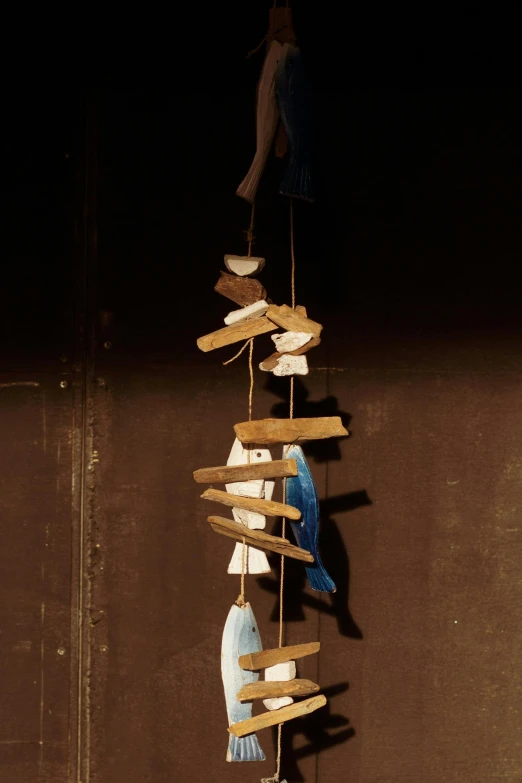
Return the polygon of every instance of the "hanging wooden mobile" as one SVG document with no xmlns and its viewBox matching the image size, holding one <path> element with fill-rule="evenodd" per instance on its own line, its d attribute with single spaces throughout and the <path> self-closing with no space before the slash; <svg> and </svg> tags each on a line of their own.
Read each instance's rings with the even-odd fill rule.
<svg viewBox="0 0 522 783">
<path fill-rule="evenodd" d="M 221 666 L 229 728 L 227 762 L 265 760 L 256 732 L 271 726 L 278 726 L 277 768 L 273 776 L 262 781 L 280 783 L 282 724 L 325 706 L 326 700 L 318 684 L 296 677 L 296 659 L 319 652 L 319 642 L 283 647 L 283 602 L 284 558 L 289 557 L 302 561 L 311 589 L 333 593 L 336 589 L 319 556 L 319 506 L 313 478 L 298 440 L 347 436 L 339 417 L 294 418 L 293 392 L 294 376 L 308 374 L 307 352 L 320 343 L 321 325 L 308 317 L 305 307 L 295 305 L 295 265 L 293 235 L 293 198 L 312 201 L 309 137 L 300 51 L 295 45 L 289 7 L 271 9 L 266 54 L 257 90 L 257 148 L 250 168 L 236 193 L 252 204 L 247 255 L 224 255 L 227 272 L 222 271 L 214 290 L 240 306 L 225 317 L 225 327 L 197 339 L 198 348 L 206 352 L 239 342 L 245 342 L 237 356 L 248 346 L 250 375 L 249 420 L 234 425 L 235 436 L 226 465 L 195 470 L 193 479 L 202 484 L 224 484 L 225 489 L 206 488 L 201 497 L 232 509 L 233 519 L 213 515 L 207 518 L 213 530 L 236 541 L 227 572 L 241 576 L 241 591 L 226 620 L 222 639 Z M 266 259 L 252 256 L 254 205 L 257 189 L 280 122 L 275 151 L 280 157 L 288 146 L 288 164 L 279 190 L 290 202 L 291 276 L 292 306 L 271 304 L 263 285 L 254 277 L 262 271 Z M 286 419 L 252 420 L 253 372 L 253 343 L 256 336 L 282 329 L 271 337 L 276 350 L 258 366 L 261 370 L 290 378 L 290 416 Z M 245 598 L 245 575 L 269 573 L 267 550 L 281 555 L 279 647 L 263 651 L 261 637 L 252 608 Z M 264 533 L 267 516 L 282 517 L 281 537 Z M 283 481 L 283 503 L 272 501 L 275 480 Z M 253 700 L 262 700 L 267 712 L 252 717 Z M 282 445 L 281 459 L 273 459 L 269 446 Z M 297 544 L 286 538 L 286 519 L 290 524 Z"/>
</svg>

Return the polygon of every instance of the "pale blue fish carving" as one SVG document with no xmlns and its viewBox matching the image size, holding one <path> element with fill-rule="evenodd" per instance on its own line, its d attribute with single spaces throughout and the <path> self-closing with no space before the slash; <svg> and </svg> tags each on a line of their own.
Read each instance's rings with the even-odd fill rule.
<svg viewBox="0 0 522 783">
<path fill-rule="evenodd" d="M 307 94 L 300 49 L 285 42 L 279 61 L 275 78 L 277 104 L 288 140 L 289 154 L 289 162 L 280 187 L 281 194 L 310 201 L 314 200 L 312 189 L 310 171 L 311 144 Z"/>
<path fill-rule="evenodd" d="M 238 661 L 239 656 L 261 651 L 262 644 L 255 617 L 249 603 L 241 607 L 234 604 L 230 609 L 223 633 L 221 659 L 221 667 L 229 725 L 245 720 L 252 717 L 252 702 L 239 702 L 236 694 L 243 686 L 259 680 L 259 672 L 247 671 L 240 668 Z M 256 734 L 255 733 L 242 737 L 230 736 L 226 761 L 265 761 L 265 755 L 260 746 Z"/>
<path fill-rule="evenodd" d="M 298 470 L 298 476 L 286 479 L 286 503 L 300 509 L 302 517 L 298 522 L 290 521 L 296 539 L 299 546 L 311 552 L 314 558 L 314 563 L 305 565 L 308 581 L 312 589 L 325 592 L 336 592 L 336 586 L 324 567 L 318 551 L 319 521 L 319 504 L 314 481 L 301 447 L 292 445 L 282 452 L 285 459 L 296 459 Z"/>
</svg>

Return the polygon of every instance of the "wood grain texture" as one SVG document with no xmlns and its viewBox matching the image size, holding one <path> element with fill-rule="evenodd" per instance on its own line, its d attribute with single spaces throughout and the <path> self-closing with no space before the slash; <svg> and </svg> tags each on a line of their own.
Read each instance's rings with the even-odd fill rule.
<svg viewBox="0 0 522 783">
<path fill-rule="evenodd" d="M 266 316 L 256 318 L 228 326 L 221 329 L 198 338 L 197 343 L 199 349 L 206 352 L 237 342 L 246 340 L 250 338 L 273 330 L 277 328 L 275 324 L 268 320 Z"/>
<path fill-rule="evenodd" d="M 281 503 L 258 498 L 244 497 L 220 490 L 209 488 L 201 496 L 201 498 L 221 503 L 229 507 L 233 507 L 240 508 L 262 514 L 266 516 L 282 516 L 294 520 L 299 520 L 301 517 L 301 513 L 298 508 Z"/>
<path fill-rule="evenodd" d="M 282 555 L 306 562 L 313 562 L 313 556 L 307 551 L 292 544 L 287 539 L 270 535 L 261 530 L 252 529 L 248 528 L 240 523 L 224 518 L 216 516 L 212 516 L 207 519 L 214 531 L 240 541 L 245 540 L 246 545 L 253 546 L 275 552 Z"/>
<path fill-rule="evenodd" d="M 244 443 L 270 444 L 275 443 L 292 443 L 299 439 L 318 439 L 347 436 L 349 434 L 342 424 L 340 417 L 328 417 L 285 419 L 275 419 L 271 418 L 238 423 L 234 427 L 237 438 Z"/>
<path fill-rule="evenodd" d="M 236 736 L 241 737 L 265 728 L 292 720 L 296 718 L 310 713 L 326 705 L 327 701 L 325 696 L 321 694 L 272 712 L 268 712 L 240 722 L 232 725 L 227 730 Z"/>
<path fill-rule="evenodd" d="M 204 468 L 199 469 L 193 472 L 194 480 L 198 483 L 224 483 L 242 481 L 249 481 L 253 479 L 259 479 L 292 477 L 298 475 L 297 465 L 295 459 L 278 460 L 262 463 L 249 463 L 242 465 L 232 465 Z"/>
<path fill-rule="evenodd" d="M 258 699 L 275 698 L 286 696 L 305 696 L 319 691 L 321 686 L 307 679 L 295 679 L 287 681 L 260 681 L 246 685 L 238 692 L 237 697 L 239 701 L 246 701 Z"/>
<path fill-rule="evenodd" d="M 262 284 L 257 280 L 246 277 L 241 277 L 221 271 L 219 279 L 214 287 L 215 291 L 241 306 L 245 306 L 253 304 L 258 301 L 266 298 L 266 290 Z"/>
<path fill-rule="evenodd" d="M 286 304 L 279 306 L 271 304 L 267 312 L 267 317 L 279 326 L 288 331 L 305 332 L 310 333 L 315 337 L 319 337 L 322 330 L 322 325 L 306 317 Z"/>
<path fill-rule="evenodd" d="M 269 649 L 252 655 L 241 656 L 239 660 L 239 664 L 243 669 L 254 670 L 270 667 L 280 663 L 301 658 L 310 655 L 318 653 L 320 649 L 320 642 L 311 642 L 309 643 Z"/>
</svg>

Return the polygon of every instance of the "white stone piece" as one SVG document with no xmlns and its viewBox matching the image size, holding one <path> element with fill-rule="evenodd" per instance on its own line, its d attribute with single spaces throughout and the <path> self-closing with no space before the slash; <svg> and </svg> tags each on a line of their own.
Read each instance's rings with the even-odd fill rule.
<svg viewBox="0 0 522 783">
<path fill-rule="evenodd" d="M 233 273 L 239 276 L 255 275 L 262 270 L 265 264 L 265 259 L 261 257 L 254 257 L 231 255 L 224 255 L 225 264 L 229 272 Z"/>
<path fill-rule="evenodd" d="M 283 354 L 277 361 L 276 365 L 272 372 L 276 376 L 307 375 L 309 373 L 307 360 L 305 355 L 296 356 L 289 354 Z"/>
<path fill-rule="evenodd" d="M 265 300 L 260 300 L 252 304 L 231 312 L 225 317 L 224 321 L 226 325 L 231 325 L 264 315 L 267 311 L 269 306 Z"/>
<path fill-rule="evenodd" d="M 296 677 L 296 664 L 294 660 L 278 664 L 265 668 L 265 681 L 288 681 Z"/>
<path fill-rule="evenodd" d="M 272 698 L 263 700 L 263 703 L 266 708 L 271 711 L 276 710 L 289 705 L 294 702 L 293 698 L 289 696 L 282 696 L 284 697 Z"/>
<path fill-rule="evenodd" d="M 310 341 L 313 337 L 312 333 L 289 331 L 283 332 L 285 333 L 271 335 L 277 351 L 281 353 L 287 353 L 299 349 Z"/>
</svg>

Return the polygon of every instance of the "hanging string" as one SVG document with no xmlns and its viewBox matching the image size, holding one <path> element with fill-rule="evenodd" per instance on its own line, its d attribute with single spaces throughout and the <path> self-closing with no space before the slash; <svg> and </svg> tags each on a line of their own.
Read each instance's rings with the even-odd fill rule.
<svg viewBox="0 0 522 783">
<path fill-rule="evenodd" d="M 254 389 L 253 353 L 254 338 L 250 338 L 243 346 L 237 355 L 223 364 L 227 364 L 239 356 L 249 343 L 250 347 L 249 354 L 249 376 L 250 380 L 248 402 L 248 409 L 249 421 L 252 420 L 253 397 Z M 235 603 L 240 607 L 246 605 L 245 594 L 245 576 L 247 568 L 247 559 L 248 551 L 245 537 L 242 537 L 242 544 L 241 572 L 240 593 Z M 251 452 L 250 447 L 247 450 L 247 460 L 250 464 Z"/>
<path fill-rule="evenodd" d="M 290 196 L 290 241 L 291 263 L 291 284 L 292 308 L 295 309 L 295 263 L 294 240 L 294 228 L 293 205 L 293 198 Z M 293 375 L 292 378 L 293 381 Z"/>
<path fill-rule="evenodd" d="M 251 253 L 252 245 L 254 241 L 255 237 L 253 232 L 254 232 L 255 203 L 254 200 L 251 207 L 251 218 L 249 228 L 245 232 L 245 237 L 248 243 L 248 257 L 251 257 Z"/>
<path fill-rule="evenodd" d="M 291 272 L 292 308 L 295 309 L 295 263 L 294 240 L 293 201 L 290 197 L 290 238 Z M 281 569 L 279 599 L 279 647 L 283 647 L 284 619 L 284 576 L 285 558 L 281 555 Z M 283 724 L 278 724 L 277 743 L 276 770 L 273 779 L 274 783 L 279 783 L 281 763 L 282 743 L 282 730 Z M 294 376 L 290 376 L 290 408 L 289 415 L 291 419 L 294 417 Z M 287 479 L 283 477 L 283 503 L 286 503 L 286 483 Z M 286 518 L 283 517 L 281 535 L 285 539 L 286 527 Z"/>
</svg>

